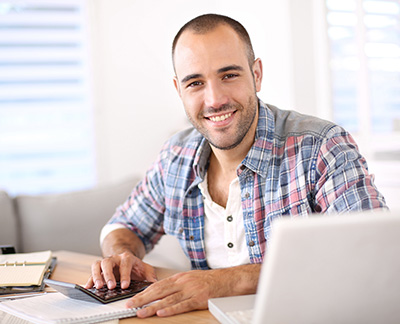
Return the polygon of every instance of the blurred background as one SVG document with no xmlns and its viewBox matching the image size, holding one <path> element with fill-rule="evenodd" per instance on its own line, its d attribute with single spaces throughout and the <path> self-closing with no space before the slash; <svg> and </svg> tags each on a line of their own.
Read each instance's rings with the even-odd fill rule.
<svg viewBox="0 0 400 324">
<path fill-rule="evenodd" d="M 343 126 L 354 136 L 369 164 L 370 171 L 376 175 L 376 183 L 392 209 L 399 208 L 400 176 L 400 0 L 206 0 L 202 1 L 180 0 L 0 0 L 0 187 L 11 195 L 70 192 L 119 181 L 135 175 L 143 175 L 168 137 L 189 126 L 181 103 L 172 82 L 171 43 L 178 29 L 191 18 L 204 13 L 220 13 L 238 20 L 246 27 L 252 39 L 256 55 L 263 60 L 264 78 L 260 98 L 266 103 L 331 120 Z"/>
</svg>

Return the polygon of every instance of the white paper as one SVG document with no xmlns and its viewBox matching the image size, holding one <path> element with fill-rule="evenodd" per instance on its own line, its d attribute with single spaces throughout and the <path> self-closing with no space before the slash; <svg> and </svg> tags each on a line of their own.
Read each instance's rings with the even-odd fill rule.
<svg viewBox="0 0 400 324">
<path fill-rule="evenodd" d="M 65 296 L 60 293 L 50 293 L 48 294 L 19 300 L 5 301 L 0 303 L 0 310 L 7 312 L 24 319 L 38 324 L 47 323 L 95 323 L 115 319 L 136 316 L 136 309 L 127 309 L 125 306 L 127 300 L 122 300 L 108 304 L 104 304 L 88 302 L 72 299 Z"/>
</svg>

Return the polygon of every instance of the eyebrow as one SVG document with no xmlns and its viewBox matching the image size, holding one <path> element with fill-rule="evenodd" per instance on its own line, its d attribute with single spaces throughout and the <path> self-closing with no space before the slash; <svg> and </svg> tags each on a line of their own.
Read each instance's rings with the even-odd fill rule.
<svg viewBox="0 0 400 324">
<path fill-rule="evenodd" d="M 193 79 L 196 79 L 202 76 L 201 74 L 191 74 L 189 75 L 188 75 L 181 80 L 181 84 L 183 84 Z"/>
<path fill-rule="evenodd" d="M 224 67 L 217 70 L 217 72 L 218 74 L 230 71 L 242 71 L 244 70 L 243 67 L 242 67 L 238 65 L 230 65 L 225 67 Z M 181 84 L 187 83 L 188 81 L 202 77 L 202 74 L 192 74 L 188 75 L 181 80 Z"/>
<path fill-rule="evenodd" d="M 230 71 L 242 71 L 244 70 L 243 67 L 242 67 L 238 65 L 230 65 L 225 67 L 224 67 L 218 70 L 218 73 L 222 73 Z"/>
</svg>

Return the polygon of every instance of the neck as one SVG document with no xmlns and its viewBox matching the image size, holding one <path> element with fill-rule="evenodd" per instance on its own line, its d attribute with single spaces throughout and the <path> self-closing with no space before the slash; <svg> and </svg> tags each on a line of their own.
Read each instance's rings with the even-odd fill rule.
<svg viewBox="0 0 400 324">
<path fill-rule="evenodd" d="M 244 159 L 248 153 L 254 142 L 257 123 L 257 118 L 247 134 L 244 138 L 242 142 L 236 147 L 232 149 L 228 150 L 223 150 L 215 148 L 211 144 L 212 153 L 210 159 L 210 166 L 214 171 L 218 170 L 220 173 L 226 177 L 232 178 L 236 177 L 236 170 L 239 165 Z"/>
</svg>

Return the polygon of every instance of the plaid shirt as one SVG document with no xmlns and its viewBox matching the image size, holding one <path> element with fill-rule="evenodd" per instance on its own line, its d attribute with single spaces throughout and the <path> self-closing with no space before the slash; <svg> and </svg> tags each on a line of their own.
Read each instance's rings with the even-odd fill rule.
<svg viewBox="0 0 400 324">
<path fill-rule="evenodd" d="M 373 175 L 368 174 L 366 161 L 360 154 L 352 137 L 340 127 L 329 122 L 290 111 L 284 111 L 259 101 L 259 117 L 254 144 L 237 170 L 241 191 L 241 197 L 248 252 L 252 263 L 261 263 L 263 258 L 270 233 L 271 223 L 275 218 L 286 216 L 292 217 L 305 216 L 311 213 L 338 213 L 379 208 L 387 208 L 383 197 L 377 190 L 373 183 Z M 148 171 L 145 177 L 134 189 L 126 202 L 119 207 L 109 223 L 120 223 L 133 231 L 144 243 L 146 251 L 150 251 L 163 234 L 175 235 L 189 258 L 194 269 L 207 269 L 204 239 L 204 210 L 203 199 L 198 184 L 203 181 L 208 165 L 211 149 L 204 137 L 192 128 L 177 134 L 164 145 L 156 161 Z"/>
</svg>

